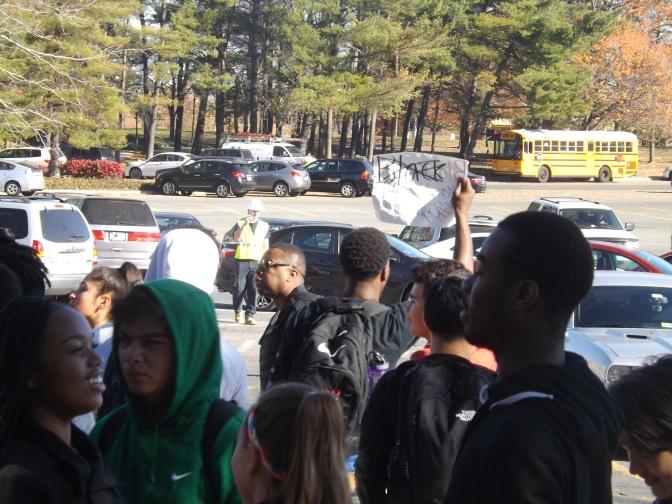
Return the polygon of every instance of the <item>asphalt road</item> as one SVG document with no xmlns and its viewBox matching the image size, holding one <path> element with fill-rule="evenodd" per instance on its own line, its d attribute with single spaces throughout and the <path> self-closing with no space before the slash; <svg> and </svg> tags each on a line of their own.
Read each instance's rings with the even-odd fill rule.
<svg viewBox="0 0 672 504">
<path fill-rule="evenodd" d="M 640 239 L 641 247 L 657 255 L 672 249 L 672 188 L 669 182 L 636 178 L 606 184 L 587 182 L 556 182 L 543 185 L 531 182 L 489 182 L 487 192 L 477 195 L 471 213 L 489 215 L 498 220 L 514 212 L 525 210 L 532 200 L 546 196 L 575 196 L 610 205 L 623 222 L 630 221 L 636 225 L 635 233 Z M 146 200 L 155 211 L 174 211 L 194 214 L 206 226 L 216 230 L 220 238 L 245 212 L 245 205 L 250 195 L 258 196 L 265 203 L 267 216 L 345 222 L 358 226 L 374 226 L 386 232 L 399 232 L 402 226 L 381 223 L 376 220 L 370 197 L 347 199 L 339 195 L 312 193 L 300 197 L 278 198 L 269 194 L 251 194 L 244 198 L 219 198 L 215 196 L 196 193 L 189 197 L 131 193 L 124 195 Z M 258 396 L 258 341 L 270 317 L 269 313 L 258 313 L 259 325 L 252 327 L 233 323 L 230 295 L 218 293 L 214 295 L 222 337 L 238 348 L 246 361 L 250 384 L 250 395 L 252 400 Z M 613 462 L 614 503 L 631 504 L 653 501 L 651 495 L 641 479 L 628 474 L 627 462 Z"/>
</svg>

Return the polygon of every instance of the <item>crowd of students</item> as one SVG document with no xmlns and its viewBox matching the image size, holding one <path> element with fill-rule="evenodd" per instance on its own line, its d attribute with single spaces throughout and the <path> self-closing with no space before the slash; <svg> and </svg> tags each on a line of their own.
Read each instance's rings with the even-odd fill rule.
<svg viewBox="0 0 672 504">
<path fill-rule="evenodd" d="M 593 268 L 590 247 L 575 224 L 553 214 L 525 212 L 503 219 L 474 259 L 466 216 L 474 194 L 468 182 L 459 184 L 453 197 L 458 236 L 455 260 L 431 260 L 415 269 L 410 301 L 389 307 L 378 303 L 390 275 L 388 243 L 383 233 L 368 227 L 352 231 L 341 243 L 341 257 L 346 285 L 341 297 L 319 298 L 305 290 L 306 261 L 301 251 L 289 244 L 272 244 L 255 266 L 257 287 L 278 307 L 260 341 L 260 373 L 262 394 L 248 409 L 243 358 L 221 340 L 210 291 L 216 269 L 208 265 L 208 279 L 184 268 L 185 244 L 200 242 L 203 262 L 217 260 L 206 231 L 191 229 L 163 237 L 149 274 L 144 280 L 133 266 L 93 269 L 66 306 L 44 296 L 48 273 L 33 250 L 0 237 L 0 503 L 145 503 L 344 504 L 350 501 L 353 483 L 361 503 L 547 503 L 588 504 L 612 502 L 611 463 L 620 445 L 627 452 L 633 473 L 642 476 L 660 503 L 672 502 L 672 358 L 664 358 L 630 373 L 606 390 L 581 357 L 564 351 L 564 330 L 572 311 L 592 286 Z M 420 337 L 429 343 L 408 361 L 396 364 Z M 355 482 L 348 481 L 347 467 L 354 468 Z"/>
</svg>

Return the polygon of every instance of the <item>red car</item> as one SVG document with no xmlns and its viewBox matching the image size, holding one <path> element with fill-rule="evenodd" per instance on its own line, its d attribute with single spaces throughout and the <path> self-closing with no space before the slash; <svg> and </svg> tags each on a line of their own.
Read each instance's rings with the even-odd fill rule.
<svg viewBox="0 0 672 504">
<path fill-rule="evenodd" d="M 633 249 L 612 243 L 595 241 L 591 241 L 590 244 L 592 251 L 595 270 L 630 271 L 649 272 L 653 273 L 672 274 L 672 265 L 659 257 L 645 251 L 638 249 Z"/>
<path fill-rule="evenodd" d="M 669 251 L 669 252 L 662 254 L 660 257 L 669 263 L 671 263 L 672 265 L 672 251 Z"/>
</svg>

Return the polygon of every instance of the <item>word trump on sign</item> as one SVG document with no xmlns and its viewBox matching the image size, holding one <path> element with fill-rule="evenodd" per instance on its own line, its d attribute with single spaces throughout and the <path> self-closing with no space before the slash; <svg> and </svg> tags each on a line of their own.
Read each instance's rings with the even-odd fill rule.
<svg viewBox="0 0 672 504">
<path fill-rule="evenodd" d="M 374 156 L 373 161 L 374 170 L 372 196 L 375 212 L 378 219 L 383 222 L 417 226 L 449 226 L 454 219 L 451 198 L 459 178 L 467 179 L 468 161 L 462 159 L 426 153 L 403 152 Z"/>
</svg>

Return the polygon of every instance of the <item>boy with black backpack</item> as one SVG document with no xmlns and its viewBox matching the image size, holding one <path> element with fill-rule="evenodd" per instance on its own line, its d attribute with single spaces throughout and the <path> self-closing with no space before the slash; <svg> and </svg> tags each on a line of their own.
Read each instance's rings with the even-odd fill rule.
<svg viewBox="0 0 672 504">
<path fill-rule="evenodd" d="M 117 364 L 127 403 L 99 421 L 91 435 L 101 450 L 106 465 L 122 483 L 125 500 L 130 503 L 156 504 L 185 503 L 195 504 L 216 503 L 226 504 L 240 502 L 231 471 L 230 461 L 235 448 L 237 435 L 244 418 L 244 412 L 233 403 L 218 399 L 222 368 L 218 328 L 212 301 L 205 292 L 187 283 L 171 279 L 162 279 L 135 287 L 114 309 L 115 324 L 111 359 Z"/>
<path fill-rule="evenodd" d="M 457 267 L 453 275 L 436 279 L 425 286 L 424 317 L 431 334 L 431 354 L 423 360 L 405 362 L 382 377 L 374 390 L 363 417 L 360 436 L 359 453 L 356 465 L 357 490 L 361 503 L 409 503 L 418 504 L 442 502 L 448 487 L 454 462 L 467 427 L 481 403 L 480 391 L 495 379 L 496 374 L 468 361 L 475 348 L 464 339 L 464 329 L 460 318 L 464 294 L 461 283 L 467 272 Z"/>
</svg>

